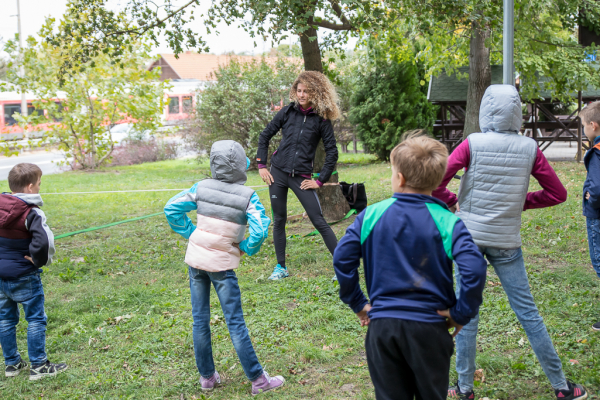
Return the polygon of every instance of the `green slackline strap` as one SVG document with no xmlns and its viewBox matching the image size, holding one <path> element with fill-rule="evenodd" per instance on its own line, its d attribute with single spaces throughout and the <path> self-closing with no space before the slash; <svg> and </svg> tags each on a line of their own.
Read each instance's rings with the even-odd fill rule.
<svg viewBox="0 0 600 400">
<path fill-rule="evenodd" d="M 121 224 L 135 221 L 156 216 L 165 214 L 162 212 L 158 212 L 160 213 L 156 213 L 138 217 L 120 221 L 100 226 L 94 227 L 89 228 L 77 231 L 66 233 L 57 236 L 53 239 L 60 239 L 66 237 L 97 230 L 117 225 Z"/>
<path fill-rule="evenodd" d="M 293 235 L 286 237 L 289 239 L 302 237 L 300 238 L 303 238 L 317 235 L 319 234 L 318 230 L 315 230 L 303 236 L 298 234 Z M 351 209 L 346 215 L 346 216 L 339 220 L 328 224 L 331 226 L 334 225 L 342 221 L 347 219 L 352 215 L 357 213 L 356 209 Z"/>
<path fill-rule="evenodd" d="M 312 178 L 315 179 L 319 177 L 320 173 L 312 173 Z M 332 174 L 333 175 L 337 174 L 339 172 L 337 171 L 333 171 Z"/>
<path fill-rule="evenodd" d="M 160 213 L 155 213 L 143 216 L 137 217 L 116 222 L 100 226 L 94 227 L 72 232 L 61 234 L 54 237 L 55 240 L 79 234 L 93 231 L 106 228 L 117 225 L 125 223 L 132 222 L 164 214 L 164 212 L 158 212 Z M 255 191 L 260 192 L 269 189 L 265 188 Z"/>
</svg>

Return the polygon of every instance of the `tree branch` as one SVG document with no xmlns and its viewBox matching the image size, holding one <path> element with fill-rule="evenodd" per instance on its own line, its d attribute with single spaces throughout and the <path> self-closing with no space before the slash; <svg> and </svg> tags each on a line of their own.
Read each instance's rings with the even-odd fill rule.
<svg viewBox="0 0 600 400">
<path fill-rule="evenodd" d="M 337 1 L 338 0 L 329 0 L 329 4 L 330 3 L 332 8 L 338 17 L 342 22 L 343 24 L 348 26 L 352 26 L 352 25 L 343 13 L 343 12 Z"/>
<path fill-rule="evenodd" d="M 153 23 L 142 28 L 134 29 L 130 29 L 119 31 L 110 32 L 106 37 L 134 33 L 141 37 L 144 34 L 148 31 L 160 25 L 166 21 L 170 19 L 194 3 L 198 4 L 198 0 L 190 0 L 190 1 L 176 10 L 171 12 L 167 16 L 162 19 L 158 19 Z"/>
<path fill-rule="evenodd" d="M 352 25 L 344 24 L 336 24 L 322 19 L 319 21 L 314 21 L 313 23 L 318 26 L 324 28 L 332 30 L 341 31 L 348 30 L 352 30 L 354 29 Z"/>
<path fill-rule="evenodd" d="M 343 31 L 354 30 L 354 27 L 346 17 L 343 12 L 336 0 L 328 0 L 333 10 L 337 16 L 342 22 L 342 24 L 338 24 L 324 19 L 315 17 L 310 22 L 309 20 L 309 25 L 315 25 L 327 29 L 338 31 Z"/>
</svg>

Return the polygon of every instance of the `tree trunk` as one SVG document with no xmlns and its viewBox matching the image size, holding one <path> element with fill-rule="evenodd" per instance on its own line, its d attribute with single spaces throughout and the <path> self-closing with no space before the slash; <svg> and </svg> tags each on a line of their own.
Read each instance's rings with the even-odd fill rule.
<svg viewBox="0 0 600 400">
<path fill-rule="evenodd" d="M 311 17 L 307 23 L 311 26 L 306 31 L 300 34 L 300 42 L 306 71 L 314 71 L 323 72 L 322 60 L 318 41 L 317 30 L 312 27 L 313 21 Z M 312 41 L 308 38 L 315 37 Z"/>
<path fill-rule="evenodd" d="M 323 185 L 317 192 L 323 215 L 327 222 L 333 222 L 342 219 L 350 209 L 339 185 Z M 306 71 L 312 71 L 323 72 L 322 60 L 317 37 L 317 30 L 311 27 L 300 35 L 300 42 Z M 324 164 L 325 157 L 324 142 L 320 141 L 316 151 L 313 167 L 314 172 L 320 172 Z M 328 183 L 334 183 L 338 182 L 338 174 L 333 174 Z M 308 37 L 315 37 L 311 42 Z M 308 23 L 312 25 L 312 17 Z"/>
<path fill-rule="evenodd" d="M 479 120 L 479 112 L 481 101 L 486 89 L 491 85 L 490 49 L 485 45 L 485 41 L 490 38 L 491 32 L 489 26 L 484 26 L 480 25 L 479 21 L 473 21 L 470 42 L 469 67 L 469 77 L 466 109 L 465 122 L 463 133 L 465 139 L 469 134 L 480 131 Z"/>
<path fill-rule="evenodd" d="M 342 192 L 340 185 L 323 185 L 317 192 L 323 215 L 327 222 L 334 222 L 341 219 L 350 211 L 350 207 Z M 325 158 L 325 149 L 321 140 L 316 151 L 314 165 L 314 171 L 320 172 L 323 166 Z M 335 183 L 339 182 L 339 174 L 336 173 L 332 175 L 327 183 Z"/>
</svg>

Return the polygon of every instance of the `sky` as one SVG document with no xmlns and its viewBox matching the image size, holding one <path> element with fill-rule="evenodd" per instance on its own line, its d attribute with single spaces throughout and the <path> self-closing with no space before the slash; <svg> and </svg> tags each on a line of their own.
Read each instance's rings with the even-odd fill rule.
<svg viewBox="0 0 600 400">
<path fill-rule="evenodd" d="M 264 42 L 257 38 L 251 38 L 247 33 L 233 25 L 229 26 L 222 22 L 218 27 L 219 34 L 204 35 L 203 39 L 208 43 L 211 53 L 220 54 L 228 52 L 256 54 L 268 51 L 271 47 L 270 41 Z M 66 9 L 67 0 L 20 0 L 21 24 L 25 38 L 31 35 L 35 36 L 43 24 L 46 17 L 50 16 L 59 20 Z M 2 11 L 0 15 L 0 36 L 5 41 L 13 38 L 18 31 L 17 18 L 12 15 L 17 15 L 17 0 L 0 0 Z M 156 53 L 171 53 L 170 49 L 164 44 L 156 49 Z M 126 0 L 109 0 L 109 4 L 115 7 L 124 4 Z M 203 1 L 201 9 L 207 9 L 211 1 Z M 198 32 L 205 32 L 201 23 L 197 20 Z M 254 45 L 255 39 L 257 44 L 256 49 Z"/>
</svg>

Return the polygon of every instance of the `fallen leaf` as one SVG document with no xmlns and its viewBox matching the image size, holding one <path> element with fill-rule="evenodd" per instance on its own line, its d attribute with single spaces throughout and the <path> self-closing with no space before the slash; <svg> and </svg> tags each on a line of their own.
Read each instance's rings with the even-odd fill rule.
<svg viewBox="0 0 600 400">
<path fill-rule="evenodd" d="M 572 359 L 568 361 L 573 365 L 578 364 L 580 364 L 578 360 Z"/>
<path fill-rule="evenodd" d="M 102 348 L 99 349 L 101 350 L 108 350 L 110 347 L 110 345 L 108 345 Z"/>
<path fill-rule="evenodd" d="M 484 370 L 483 369 L 479 369 L 475 371 L 474 378 L 477 382 L 478 381 L 482 383 L 485 382 Z"/>
</svg>

